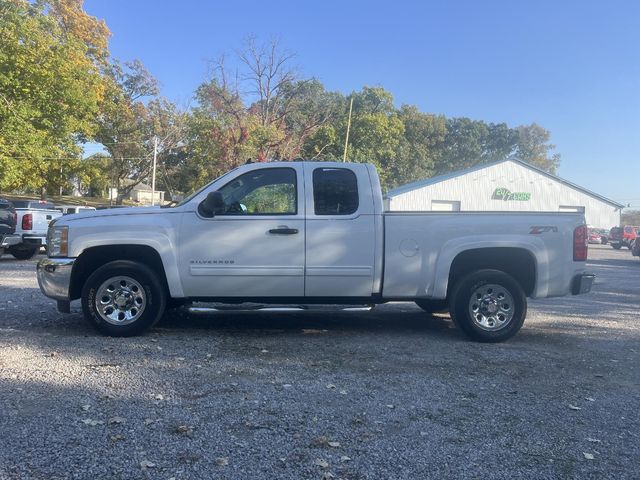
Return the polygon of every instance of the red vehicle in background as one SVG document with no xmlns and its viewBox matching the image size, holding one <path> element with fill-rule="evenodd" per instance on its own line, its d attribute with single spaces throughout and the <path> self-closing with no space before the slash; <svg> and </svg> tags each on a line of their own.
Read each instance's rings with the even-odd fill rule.
<svg viewBox="0 0 640 480">
<path fill-rule="evenodd" d="M 598 230 L 594 229 L 589 229 L 588 232 L 588 243 L 593 244 L 599 244 L 603 243 L 602 241 L 602 237 Z"/>
<path fill-rule="evenodd" d="M 609 242 L 614 249 L 619 249 L 624 246 L 630 249 L 635 241 L 638 235 L 638 231 L 640 227 L 626 225 L 621 227 L 613 227 L 610 232 Z"/>
</svg>

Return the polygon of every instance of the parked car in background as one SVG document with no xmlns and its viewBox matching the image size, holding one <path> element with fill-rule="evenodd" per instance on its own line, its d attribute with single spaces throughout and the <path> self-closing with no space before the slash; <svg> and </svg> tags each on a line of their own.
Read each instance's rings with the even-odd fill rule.
<svg viewBox="0 0 640 480">
<path fill-rule="evenodd" d="M 634 242 L 632 246 L 631 251 L 633 256 L 640 257 L 640 236 L 638 236 Z"/>
<path fill-rule="evenodd" d="M 16 234 L 20 235 L 20 243 L 12 247 L 10 253 L 16 258 L 20 260 L 30 259 L 38 253 L 41 247 L 46 246 L 46 240 L 48 227 L 51 221 L 62 216 L 61 212 L 55 209 L 55 205 L 51 202 L 40 200 L 14 200 L 13 203 L 15 207 L 17 215 Z"/>
<path fill-rule="evenodd" d="M 59 205 L 54 208 L 59 211 L 64 215 L 80 213 L 80 212 L 95 211 L 97 208 L 90 206 L 66 205 Z"/>
<path fill-rule="evenodd" d="M 610 230 L 604 229 L 599 229 L 598 231 L 600 234 L 601 240 L 601 244 L 605 245 L 609 242 Z"/>
<path fill-rule="evenodd" d="M 621 227 L 615 227 L 611 228 L 610 233 L 609 242 L 614 249 L 619 249 L 624 246 L 630 249 L 638 234 L 638 230 L 640 227 L 636 226 L 625 225 Z"/>
<path fill-rule="evenodd" d="M 591 244 L 601 244 L 602 242 L 602 238 L 600 233 L 595 229 L 589 229 L 588 234 L 588 242 Z"/>
<path fill-rule="evenodd" d="M 174 206 L 103 210 L 60 218 L 49 228 L 48 258 L 40 261 L 36 272 L 42 293 L 58 301 L 58 310 L 69 313 L 71 300 L 81 299 L 85 319 L 102 333 L 119 337 L 139 334 L 156 323 L 166 308 L 194 301 L 229 303 L 367 305 L 396 301 L 413 301 L 428 313 L 448 308 L 458 327 L 476 341 L 497 342 L 514 336 L 525 321 L 528 297 L 540 298 L 587 293 L 591 288 L 595 276 L 586 272 L 587 230 L 583 213 L 489 212 L 385 212 L 378 174 L 373 165 L 360 163 L 306 162 L 274 162 L 243 165 L 209 184 Z"/>
<path fill-rule="evenodd" d="M 7 251 L 10 251 L 12 247 L 20 242 L 20 237 L 14 233 L 17 219 L 17 215 L 14 207 L 12 203 L 5 199 L 0 198 L 0 256 Z"/>
</svg>

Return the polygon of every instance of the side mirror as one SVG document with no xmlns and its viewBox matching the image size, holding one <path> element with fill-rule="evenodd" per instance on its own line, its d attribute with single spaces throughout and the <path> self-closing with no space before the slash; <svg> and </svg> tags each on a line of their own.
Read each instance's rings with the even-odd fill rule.
<svg viewBox="0 0 640 480">
<path fill-rule="evenodd" d="M 218 214 L 224 213 L 225 207 L 225 203 L 221 192 L 217 191 L 213 191 L 208 193 L 207 197 L 198 205 L 198 210 L 201 215 L 205 217 L 213 217 Z"/>
</svg>

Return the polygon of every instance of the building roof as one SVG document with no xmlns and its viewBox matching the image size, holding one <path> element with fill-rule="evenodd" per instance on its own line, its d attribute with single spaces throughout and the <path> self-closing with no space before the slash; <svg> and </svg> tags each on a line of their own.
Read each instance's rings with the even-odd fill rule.
<svg viewBox="0 0 640 480">
<path fill-rule="evenodd" d="M 480 164 L 470 168 L 433 177 L 404 185 L 391 190 L 385 195 L 385 198 L 391 198 L 417 189 L 435 184 L 494 166 L 507 162 L 512 162 L 532 170 L 567 186 L 580 191 L 588 195 L 621 209 L 625 206 L 580 186 L 549 173 L 539 168 L 521 160 L 514 158 L 510 158 L 486 164 Z"/>
</svg>

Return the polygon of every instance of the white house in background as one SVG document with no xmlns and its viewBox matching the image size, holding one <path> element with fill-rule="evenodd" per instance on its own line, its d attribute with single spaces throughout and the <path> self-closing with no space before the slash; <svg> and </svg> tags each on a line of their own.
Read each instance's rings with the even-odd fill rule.
<svg viewBox="0 0 640 480">
<path fill-rule="evenodd" d="M 164 198 L 165 192 L 163 191 L 156 190 L 154 195 L 152 195 L 152 189 L 150 186 L 143 183 L 139 183 L 129 192 L 128 199 L 143 205 L 150 205 L 153 203 L 160 205 L 164 203 Z M 153 198 L 155 198 L 155 202 L 151 202 Z"/>
<path fill-rule="evenodd" d="M 143 183 L 135 185 L 126 197 L 127 199 L 143 205 L 152 205 L 152 190 L 150 186 Z M 164 191 L 156 190 L 154 196 L 156 205 L 160 205 L 164 203 L 165 193 Z M 118 197 L 118 188 L 109 188 L 108 193 L 108 199 L 115 201 Z M 125 179 L 121 182 L 125 185 L 130 185 L 133 181 Z"/>
<path fill-rule="evenodd" d="M 609 228 L 620 224 L 620 216 L 623 205 L 588 190 L 519 160 L 509 159 L 501 161 L 477 166 L 472 168 L 411 183 L 389 191 L 385 196 L 385 207 L 391 211 L 503 211 L 584 212 L 588 225 L 600 228 Z"/>
</svg>

